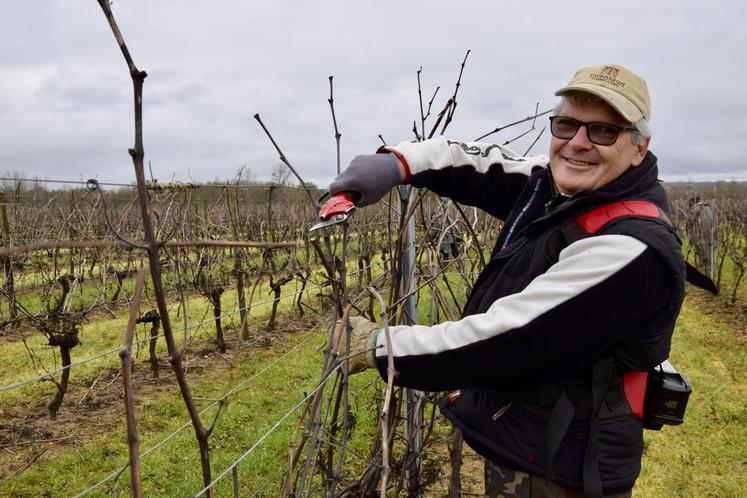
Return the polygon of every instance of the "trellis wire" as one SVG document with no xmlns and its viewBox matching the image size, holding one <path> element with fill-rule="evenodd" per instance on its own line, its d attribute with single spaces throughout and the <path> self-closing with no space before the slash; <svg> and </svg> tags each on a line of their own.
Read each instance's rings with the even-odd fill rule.
<svg viewBox="0 0 747 498">
<path fill-rule="evenodd" d="M 337 372 L 337 368 L 331 371 L 306 397 L 297 404 L 274 424 L 271 429 L 266 432 L 255 444 L 233 463 L 213 480 L 210 484 L 198 492 L 195 496 L 195 498 L 202 496 L 207 491 L 213 488 L 215 484 L 216 484 L 245 458 L 252 452 L 293 413 L 302 405 L 308 401 L 318 391 L 324 386 L 325 386 L 327 381 Z"/>
<path fill-rule="evenodd" d="M 12 384 L 0 387 L 0 392 L 12 389 L 37 380 L 41 380 L 69 368 L 87 363 L 108 355 L 118 352 L 120 348 L 116 348 L 99 354 L 93 357 L 73 363 L 70 365 L 56 369 L 32 378 Z M 213 317 L 181 328 L 180 330 L 189 330 L 201 327 L 207 324 L 212 324 L 217 318 L 222 319 L 231 317 L 243 310 L 248 310 L 251 308 L 273 303 L 275 299 L 258 302 L 242 308 L 238 308 L 222 314 L 218 317 Z M 285 300 L 313 290 L 319 289 L 326 286 L 326 284 L 320 284 L 310 287 L 306 287 L 303 291 L 299 291 L 279 297 L 278 301 Z M 140 345 L 151 340 L 153 338 L 157 339 L 163 337 L 163 333 L 145 338 L 134 343 Z M 373 267 L 373 263 L 370 264 L 350 273 L 350 275 L 357 275 L 363 271 Z"/>
<path fill-rule="evenodd" d="M 303 187 L 291 185 L 285 185 L 269 183 L 251 183 L 237 184 L 232 182 L 223 184 L 190 183 L 175 182 L 176 185 L 184 184 L 194 186 L 198 188 L 267 188 L 272 187 L 278 189 L 301 190 L 305 190 Z M 15 182 L 44 183 L 52 183 L 80 185 L 86 187 L 88 180 L 47 179 L 18 178 L 0 177 L 0 181 Z M 129 184 L 112 182 L 101 182 L 97 181 L 98 185 L 137 188 L 134 182 Z M 324 189 L 315 189 L 319 191 Z"/>
<path fill-rule="evenodd" d="M 266 372 L 314 338 L 317 336 L 311 335 L 295 346 L 271 363 L 258 372 L 257 372 L 247 379 L 244 380 L 232 388 L 221 397 L 214 401 L 199 412 L 201 415 L 222 402 L 229 396 L 237 392 L 241 387 L 254 380 L 261 375 Z M 188 421 L 150 448 L 140 454 L 140 458 L 146 457 L 172 439 L 192 423 Z M 130 465 L 125 465 L 101 481 L 75 496 L 75 498 L 83 496 L 122 474 Z"/>
<path fill-rule="evenodd" d="M 76 366 L 88 363 L 109 355 L 114 354 L 119 352 L 121 348 L 117 347 L 89 358 L 72 363 L 69 365 L 52 370 L 44 374 L 8 385 L 0 387 L 0 392 L 8 391 L 13 389 L 38 380 L 42 380 L 50 377 L 54 374 Z M 233 316 L 242 310 L 238 309 L 224 313 L 218 317 L 214 317 L 192 324 L 185 328 L 181 328 L 181 330 L 190 330 L 201 327 L 207 324 L 212 324 L 217 318 L 221 319 Z M 308 287 L 302 291 L 298 291 L 281 297 L 277 300 L 285 300 L 306 292 L 324 287 L 324 283 L 319 285 Z M 163 333 L 156 336 L 149 336 L 134 343 L 139 346 L 150 341 L 155 337 L 156 339 L 163 337 Z M 250 307 L 260 306 L 273 303 L 275 299 L 254 303 Z M 248 310 L 250 306 L 243 308 Z"/>
</svg>

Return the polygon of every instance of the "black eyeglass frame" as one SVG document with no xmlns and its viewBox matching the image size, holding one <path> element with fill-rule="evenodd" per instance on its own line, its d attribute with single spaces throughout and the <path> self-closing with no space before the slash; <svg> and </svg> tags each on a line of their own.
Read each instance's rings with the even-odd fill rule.
<svg viewBox="0 0 747 498">
<path fill-rule="evenodd" d="M 604 122 L 585 122 L 566 116 L 557 115 L 549 117 L 550 123 L 550 130 L 552 135 L 557 138 L 565 140 L 571 140 L 576 134 L 581 127 L 585 127 L 587 131 L 587 136 L 590 142 L 598 145 L 607 146 L 614 145 L 618 139 L 621 131 L 628 131 L 635 132 L 636 128 L 633 126 L 623 126 L 612 123 Z M 576 125 L 575 131 L 570 136 L 561 136 L 557 134 L 555 129 L 554 131 L 553 123 L 558 117 L 572 122 Z M 595 125 L 615 128 L 616 132 L 613 140 L 608 142 L 595 139 Z"/>
</svg>

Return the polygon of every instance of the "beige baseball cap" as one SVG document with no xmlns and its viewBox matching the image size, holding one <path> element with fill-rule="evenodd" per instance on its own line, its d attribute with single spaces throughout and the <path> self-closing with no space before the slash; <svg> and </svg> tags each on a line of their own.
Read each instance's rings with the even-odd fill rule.
<svg viewBox="0 0 747 498">
<path fill-rule="evenodd" d="M 650 119 L 650 98 L 646 83 L 640 76 L 624 67 L 616 64 L 605 65 L 583 68 L 578 71 L 566 86 L 556 91 L 555 95 L 560 96 L 571 91 L 578 91 L 590 93 L 600 98 L 609 104 L 622 116 L 631 123 L 635 122 L 644 117 L 648 120 Z"/>
</svg>

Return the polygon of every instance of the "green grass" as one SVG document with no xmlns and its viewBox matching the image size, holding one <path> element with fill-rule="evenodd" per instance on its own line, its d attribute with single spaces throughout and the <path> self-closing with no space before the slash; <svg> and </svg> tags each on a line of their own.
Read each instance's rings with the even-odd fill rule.
<svg viewBox="0 0 747 498">
<path fill-rule="evenodd" d="M 280 348 L 287 349 L 301 343 L 299 349 L 232 395 L 221 413 L 210 441 L 213 478 L 237 459 L 316 386 L 321 358 L 318 348 L 326 336 L 316 330 L 294 334 L 284 339 Z M 51 459 L 43 459 L 21 475 L 0 486 L 0 496 L 42 496 L 45 492 L 55 496 L 68 496 L 81 491 L 112 473 L 128 461 L 124 422 L 120 421 L 111 431 L 100 434 L 73 450 L 65 451 Z M 191 425 L 160 449 L 142 459 L 142 478 L 145 496 L 185 496 L 203 488 L 197 447 Z M 276 474 L 285 468 L 288 441 L 301 412 L 295 410 L 275 432 L 239 465 L 239 480 L 242 492 L 249 493 L 271 478 L 266 494 L 260 496 L 276 496 L 282 477 Z M 232 369 L 201 368 L 190 376 L 193 392 L 200 406 L 206 406 L 234 386 L 258 372 L 281 355 L 281 351 L 257 350 L 245 355 L 245 361 L 234 361 Z M 137 423 L 141 438 L 141 451 L 147 450 L 189 419 L 175 386 L 171 385 L 170 393 L 138 403 Z M 369 372 L 353 379 L 351 390 L 355 391 L 375 376 L 375 372 Z M 351 446 L 364 454 L 367 450 L 368 432 L 363 432 Z M 228 494 L 232 485 L 230 475 L 217 487 L 219 497 Z M 94 492 L 91 496 L 110 496 L 113 481 Z M 215 407 L 204 415 L 204 423 L 209 426 L 216 411 Z M 122 493 L 128 486 L 127 474 L 118 479 Z M 371 420 L 363 424 L 359 418 L 357 427 L 372 427 Z M 371 404 L 364 402 L 357 408 L 362 411 Z"/>
<path fill-rule="evenodd" d="M 302 331 L 285 335 L 269 348 L 237 347 L 236 318 L 232 328 L 229 319 L 224 319 L 225 332 L 233 346 L 222 358 L 214 354 L 201 359 L 196 352 L 202 349 L 215 350 L 209 339 L 213 332 L 212 320 L 201 327 L 186 359 L 193 360 L 187 377 L 200 407 L 206 406 L 243 380 L 255 374 L 291 348 L 305 341 L 299 349 L 242 388 L 224 405 L 210 441 L 213 478 L 245 452 L 317 384 L 322 358 L 320 347 L 327 334 L 301 324 Z M 120 364 L 116 354 L 88 364 L 73 367 L 70 387 L 59 417 L 60 427 L 52 429 L 55 437 L 82 430 L 81 436 L 65 443 L 46 445 L 49 450 L 37 463 L 8 481 L 0 483 L 0 496 L 72 496 L 126 465 L 128 452 L 121 399 L 114 399 L 108 412 L 94 409 L 87 418 L 76 405 L 82 394 L 102 371 L 114 374 Z M 141 452 L 146 450 L 189 420 L 169 367 L 161 365 L 161 381 L 150 381 L 145 353 L 137 361 L 136 375 L 141 379 L 135 391 Z M 146 496 L 184 496 L 202 488 L 198 450 L 191 425 L 162 447 L 142 460 L 142 480 Z M 253 491 L 267 481 L 271 481 L 261 496 L 276 496 L 286 463 L 288 441 L 301 413 L 297 410 L 238 467 L 242 494 Z M 46 420 L 44 407 L 55 391 L 51 383 L 34 383 L 4 393 L 0 400 L 0 425 L 7 418 L 23 427 L 19 420 L 26 410 L 35 415 L 34 427 L 53 427 L 54 423 Z M 81 344 L 73 350 L 73 361 L 118 346 L 126 321 L 125 316 L 88 323 L 81 331 Z M 366 455 L 377 413 L 367 409 L 377 404 L 371 399 L 377 388 L 369 385 L 352 400 L 356 414 L 356 428 L 350 440 L 351 449 Z M 2 345 L 4 362 L 0 362 L 0 386 L 34 375 L 26 350 L 20 342 Z M 27 462 L 44 444 L 17 448 L 17 459 L 6 454 L 0 458 L 7 473 Z M 52 366 L 52 352 L 40 334 L 29 337 L 28 341 L 47 365 Z M 193 298 L 189 305 L 192 322 L 212 317 L 203 298 Z M 351 393 L 377 377 L 373 371 L 352 378 Z M 270 303 L 251 308 L 260 328 L 266 321 Z M 266 285 L 257 288 L 255 303 L 271 300 Z M 235 291 L 224 293 L 224 310 L 235 308 Z M 232 485 L 230 475 L 219 484 L 219 495 L 229 494 Z M 111 496 L 112 481 L 93 492 L 90 496 Z M 117 481 L 124 494 L 128 487 L 129 478 L 126 472 Z M 209 426 L 217 409 L 212 407 L 203 417 L 204 424 Z M 281 301 L 281 313 L 289 314 L 291 300 Z M 355 469 L 353 453 L 349 453 L 349 461 L 343 468 L 349 471 Z M 160 357 L 165 358 L 163 339 L 159 339 Z M 172 322 L 177 327 L 181 322 L 173 311 Z M 283 294 L 289 295 L 296 290 L 289 284 Z M 116 393 L 120 388 L 120 379 L 110 389 Z M 146 329 L 139 327 L 141 337 L 145 337 Z M 177 342 L 181 344 L 181 334 L 177 331 Z"/>
<path fill-rule="evenodd" d="M 672 360 L 694 385 L 684 425 L 645 433 L 646 447 L 642 474 L 634 490 L 635 497 L 747 497 L 747 486 L 741 477 L 747 473 L 747 354 L 744 315 L 691 287 L 673 339 Z M 269 348 L 231 348 L 224 359 L 214 354 L 199 358 L 195 352 L 201 348 L 215 349 L 208 339 L 214 329 L 207 322 L 194 340 L 188 379 L 201 408 L 277 359 L 282 353 L 307 340 L 299 349 L 240 390 L 224 407 L 210 441 L 213 479 L 246 451 L 317 384 L 322 356 L 319 348 L 326 336 L 319 330 L 307 330 L 283 336 Z M 49 450 L 35 465 L 0 486 L 0 496 L 72 496 L 112 473 L 127 462 L 127 447 L 121 400 L 115 399 L 108 415 L 92 410 L 79 438 L 60 444 L 35 445 L 15 459 L 7 454 L 0 458 L 11 468 L 25 462 L 42 447 Z M 202 488 L 198 451 L 191 426 L 141 461 L 145 496 L 185 496 Z M 162 382 L 149 382 L 145 356 L 140 357 L 136 371 L 141 378 L 136 391 L 138 428 L 143 452 L 189 420 L 169 369 L 162 364 Z M 286 466 L 288 441 L 301 412 L 295 412 L 237 467 L 242 497 L 249 495 L 269 481 L 259 496 L 276 496 Z M 381 383 L 375 382 L 365 388 L 350 401 L 356 419 L 344 468 L 348 477 L 357 477 L 361 464 L 354 451 L 366 456 L 376 419 Z M 81 344 L 72 351 L 74 360 L 120 344 L 125 317 L 87 324 L 81 332 Z M 34 383 L 0 395 L 0 423 L 26 403 L 30 411 L 42 408 L 55 389 L 48 383 Z M 114 355 L 102 361 L 74 368 L 71 378 L 75 386 L 59 413 L 62 422 L 81 411 L 72 407 L 101 371 L 115 372 L 120 360 Z M 22 344 L 3 344 L 3 360 L 0 364 L 0 386 L 29 375 L 28 359 Z M 192 321 L 211 318 L 205 299 L 195 298 L 189 302 Z M 355 393 L 377 376 L 373 371 L 352 377 L 351 392 Z M 419 311 L 421 320 L 427 321 L 428 288 L 421 290 Z M 230 474 L 219 483 L 217 496 L 232 495 Z M 224 294 L 225 310 L 235 306 L 235 291 Z M 118 479 L 121 495 L 127 494 L 128 476 L 126 472 Z M 263 324 L 270 304 L 252 310 Z M 89 496 L 111 496 L 111 482 Z M 265 286 L 257 291 L 255 302 L 270 300 Z M 461 277 L 448 275 L 457 293 L 462 291 Z M 29 341 L 45 355 L 43 341 L 39 335 Z M 208 426 L 212 420 L 213 408 L 203 418 Z M 172 318 L 175 327 L 182 325 L 174 310 Z M 286 315 L 290 312 L 290 301 L 282 301 Z M 229 328 L 225 334 L 235 340 L 236 330 Z M 119 381 L 110 389 L 119 391 Z M 294 292 L 290 284 L 284 294 Z M 66 431 L 74 430 L 75 425 L 67 425 Z"/>
<path fill-rule="evenodd" d="M 302 399 L 304 390 L 309 391 L 315 384 L 319 358 L 316 350 L 322 337 L 315 331 L 290 336 L 286 348 L 306 339 L 311 339 L 294 354 L 232 396 L 222 411 L 210 440 L 214 477 L 247 449 L 296 403 Z M 55 496 L 67 496 L 81 491 L 115 471 L 128 461 L 124 423 L 119 423 L 112 431 L 99 435 L 72 451 L 68 451 L 50 460 L 43 459 L 26 472 L 4 484 L 0 494 L 11 496 L 40 496 L 45 492 Z M 161 448 L 143 459 L 141 474 L 145 496 L 180 496 L 194 492 L 202 487 L 197 446 L 191 425 Z M 171 392 L 139 404 L 136 417 L 141 438 L 141 451 L 147 450 L 188 420 L 188 415 L 173 385 Z M 280 354 L 269 350 L 255 352 L 254 357 L 227 371 L 205 369 L 190 377 L 194 396 L 215 399 L 242 380 L 254 374 Z M 282 463 L 288 436 L 297 417 L 290 416 L 287 423 L 240 466 L 240 481 L 246 489 L 270 476 Z M 110 496 L 113 481 L 95 492 L 91 496 Z M 213 407 L 203 418 L 208 425 L 216 411 Z M 121 489 L 127 488 L 128 478 L 125 474 L 120 480 Z M 199 400 L 199 406 L 207 406 L 211 401 Z"/>
<path fill-rule="evenodd" d="M 747 496 L 747 423 L 747 335 L 744 318 L 719 304 L 717 300 L 690 288 L 689 295 L 679 319 L 673 340 L 671 356 L 673 362 L 686 376 L 693 387 L 684 422 L 680 427 L 665 427 L 660 431 L 645 431 L 646 446 L 642 474 L 634 490 L 634 497 L 742 497 Z"/>
</svg>

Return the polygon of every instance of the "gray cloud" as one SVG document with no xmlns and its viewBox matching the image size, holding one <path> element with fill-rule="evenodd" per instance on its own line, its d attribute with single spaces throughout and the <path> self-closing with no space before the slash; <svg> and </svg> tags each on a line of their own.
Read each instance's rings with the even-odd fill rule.
<svg viewBox="0 0 747 498">
<path fill-rule="evenodd" d="M 741 88 L 744 75 L 743 55 L 747 37 L 740 24 L 746 7 L 735 0 L 703 4 L 664 0 L 658 2 L 630 1 L 622 11 L 619 4 L 581 2 L 473 2 L 459 8 L 445 0 L 402 2 L 388 0 L 355 2 L 286 0 L 275 2 L 155 2 L 132 0 L 113 4 L 114 12 L 137 65 L 148 72 L 144 93 L 146 157 L 158 177 L 199 180 L 231 176 L 244 163 L 261 178 L 268 176 L 279 157 L 252 115 L 259 113 L 292 163 L 310 180 L 323 185 L 335 175 L 335 147 L 329 105 L 329 74 L 335 77 L 335 106 L 342 137 L 342 160 L 377 149 L 379 132 L 389 142 L 412 139 L 412 121 L 419 119 L 416 72 L 421 67 L 425 99 L 440 85 L 433 116 L 452 93 L 466 49 L 471 49 L 459 92 L 459 105 L 448 135 L 469 140 L 506 123 L 555 104 L 554 90 L 566 82 L 579 66 L 609 62 L 623 63 L 647 77 L 653 100 L 654 151 L 659 156 L 664 177 L 710 175 L 715 178 L 747 177 L 742 142 L 747 95 Z M 0 123 L 0 169 L 54 178 L 99 177 L 102 181 L 129 182 L 134 178 L 126 149 L 132 145 L 132 91 L 127 68 L 98 6 L 91 0 L 69 0 L 63 3 L 29 0 L 5 6 L 0 23 L 0 111 L 4 117 Z M 500 143 L 527 129 L 523 126 L 490 138 Z M 534 137 L 533 133 L 514 145 L 522 153 Z M 533 151 L 542 154 L 549 143 L 545 135 Z M 547 121 L 539 120 L 535 134 Z"/>
</svg>

